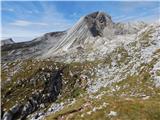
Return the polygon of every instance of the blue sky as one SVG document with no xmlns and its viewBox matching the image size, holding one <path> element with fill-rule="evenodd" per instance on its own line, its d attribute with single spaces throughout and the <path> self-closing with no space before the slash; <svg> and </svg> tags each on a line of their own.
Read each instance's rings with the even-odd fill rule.
<svg viewBox="0 0 160 120">
<path fill-rule="evenodd" d="M 1 9 L 2 21 L 2 37 L 5 38 L 13 38 L 13 40 L 17 42 L 31 40 L 36 37 L 40 36 L 47 32 L 60 31 L 62 31 L 68 29 L 76 23 L 76 22 L 80 17 L 92 12 L 97 11 L 103 11 L 111 15 L 114 22 L 125 22 L 138 21 L 153 22 L 158 20 L 160 16 L 159 15 L 158 11 L 160 11 L 160 4 L 157 0 L 157 2 L 145 2 L 147 1 L 139 2 L 116 2 L 118 1 L 112 2 L 106 2 L 108 1 L 100 2 L 82 2 L 84 1 L 78 2 L 65 2 L 59 1 L 61 2 L 51 1 L 46 2 L 44 1 L 33 1 L 35 2 L 29 1 L 16 1 L 18 2 L 12 1 L 3 1 L 2 4 Z"/>
</svg>

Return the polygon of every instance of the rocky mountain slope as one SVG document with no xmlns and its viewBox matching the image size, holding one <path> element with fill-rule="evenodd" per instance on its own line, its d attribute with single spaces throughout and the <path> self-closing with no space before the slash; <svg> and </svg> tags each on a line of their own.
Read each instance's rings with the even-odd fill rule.
<svg viewBox="0 0 160 120">
<path fill-rule="evenodd" d="M 2 70 L 1 74 L 2 80 L 1 84 L 2 86 L 2 109 L 1 116 L 3 120 L 22 119 L 29 119 L 66 120 L 70 119 L 79 120 L 132 120 L 158 120 L 160 117 L 160 49 L 160 23 L 147 24 L 143 22 L 131 23 L 114 23 L 109 15 L 103 12 L 95 12 L 81 18 L 74 26 L 67 31 L 48 33 L 40 37 L 28 42 L 8 44 L 1 47 L 2 53 Z"/>
<path fill-rule="evenodd" d="M 1 41 L 1 46 L 8 45 L 9 44 L 13 44 L 15 42 L 11 39 L 13 38 L 8 38 L 10 39 L 5 39 Z"/>
</svg>

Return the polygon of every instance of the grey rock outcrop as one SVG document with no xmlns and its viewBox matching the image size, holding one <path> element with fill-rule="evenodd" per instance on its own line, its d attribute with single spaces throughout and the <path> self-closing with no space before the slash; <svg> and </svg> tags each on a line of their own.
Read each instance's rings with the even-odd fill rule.
<svg viewBox="0 0 160 120">
<path fill-rule="evenodd" d="M 47 103 L 54 102 L 57 98 L 61 91 L 62 87 L 62 77 L 63 69 L 60 70 L 54 71 L 53 71 L 49 74 L 51 74 L 50 77 L 46 78 L 46 81 L 44 81 L 44 88 L 42 90 L 34 91 L 30 97 L 29 98 L 25 98 L 26 100 L 26 102 L 22 103 L 18 103 L 12 107 L 9 111 L 5 111 L 4 116 L 3 114 L 2 120 L 12 120 L 16 118 L 25 119 L 27 116 L 35 111 L 40 108 L 41 104 L 45 104 Z M 28 82 L 24 83 L 27 84 L 31 84 Z M 44 73 L 46 72 L 44 71 L 43 71 Z M 41 74 L 43 73 L 38 73 Z"/>
<path fill-rule="evenodd" d="M 7 38 L 9 39 L 5 39 L 1 41 L 1 46 L 7 45 L 15 43 L 12 39 L 13 38 Z"/>
<path fill-rule="evenodd" d="M 113 23 L 111 19 L 111 16 L 110 16 L 103 12 L 95 12 L 93 13 L 92 13 L 86 16 L 84 20 L 85 20 L 89 29 L 94 37 L 99 36 L 103 36 L 103 31 L 105 27 L 111 27 L 109 28 L 113 27 Z"/>
<path fill-rule="evenodd" d="M 21 104 L 17 104 L 15 105 L 8 111 L 4 113 L 2 120 L 13 120 L 20 112 L 20 110 L 22 106 Z"/>
<path fill-rule="evenodd" d="M 12 120 L 13 116 L 13 114 L 9 111 L 8 111 L 4 113 L 2 120 Z"/>
</svg>

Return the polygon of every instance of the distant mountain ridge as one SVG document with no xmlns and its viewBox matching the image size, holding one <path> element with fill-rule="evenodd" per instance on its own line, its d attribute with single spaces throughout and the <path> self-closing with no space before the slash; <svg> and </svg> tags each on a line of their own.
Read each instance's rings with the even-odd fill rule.
<svg viewBox="0 0 160 120">
<path fill-rule="evenodd" d="M 56 32 L 48 33 L 31 41 L 19 43 L 9 44 L 6 46 L 2 46 L 2 53 L 3 51 L 9 54 L 5 54 L 2 58 L 2 62 L 4 60 L 9 60 L 24 59 L 33 57 L 42 58 L 48 58 L 52 57 L 57 58 L 59 57 L 63 59 L 64 58 L 60 56 L 65 56 L 63 55 L 67 54 L 74 49 L 74 51 L 77 51 L 77 48 L 87 49 L 87 46 L 91 46 L 98 43 L 97 39 L 101 38 L 104 39 L 110 39 L 114 38 L 118 35 L 134 34 L 138 32 L 141 28 L 142 29 L 148 25 L 144 23 L 140 23 L 135 26 L 133 25 L 135 24 L 128 24 L 114 23 L 111 18 L 111 16 L 103 12 L 99 11 L 98 11 L 85 16 L 80 19 L 73 27 L 66 31 L 60 32 Z"/>
</svg>

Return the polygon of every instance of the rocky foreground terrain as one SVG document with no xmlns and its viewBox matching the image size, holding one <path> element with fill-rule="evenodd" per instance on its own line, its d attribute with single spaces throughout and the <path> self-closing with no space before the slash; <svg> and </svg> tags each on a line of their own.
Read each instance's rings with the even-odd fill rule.
<svg viewBox="0 0 160 120">
<path fill-rule="evenodd" d="M 158 23 L 147 24 L 143 22 L 129 23 L 114 23 L 109 15 L 103 12 L 95 12 L 81 18 L 73 27 L 66 31 L 48 33 L 31 41 L 19 43 L 9 42 L 3 42 L 1 49 L 1 70 L 1 116 L 2 120 L 21 120 L 25 119 L 34 120 L 101 120 L 160 120 L 160 24 Z"/>
</svg>

